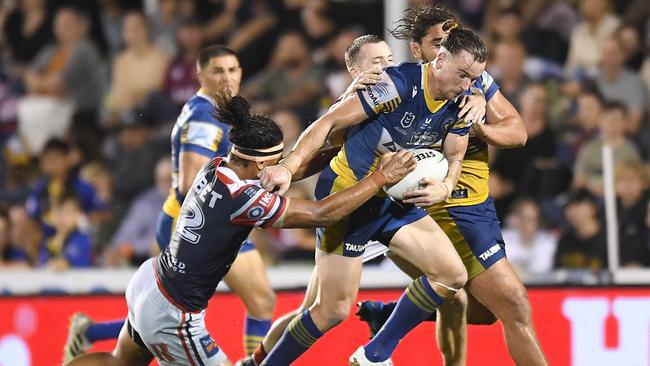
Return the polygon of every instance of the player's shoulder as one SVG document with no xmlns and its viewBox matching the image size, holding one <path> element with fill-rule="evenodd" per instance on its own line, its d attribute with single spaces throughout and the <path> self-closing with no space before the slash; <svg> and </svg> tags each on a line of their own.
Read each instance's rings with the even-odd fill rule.
<svg viewBox="0 0 650 366">
<path fill-rule="evenodd" d="M 419 63 L 407 62 L 403 62 L 396 65 L 387 67 L 385 70 L 388 75 L 394 80 L 397 79 L 402 81 L 406 83 L 413 83 L 420 80 L 422 71 L 422 65 Z"/>
</svg>

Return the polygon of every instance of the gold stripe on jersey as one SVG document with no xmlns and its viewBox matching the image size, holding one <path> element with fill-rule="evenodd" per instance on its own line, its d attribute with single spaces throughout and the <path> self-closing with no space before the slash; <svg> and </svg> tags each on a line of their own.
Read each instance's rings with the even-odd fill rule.
<svg viewBox="0 0 650 366">
<path fill-rule="evenodd" d="M 430 112 L 434 113 L 441 109 L 447 102 L 447 100 L 435 100 L 429 93 L 427 85 L 428 85 L 428 71 L 431 63 L 423 64 L 424 83 L 423 87 L 424 91 L 424 95 L 427 106 Z"/>
<path fill-rule="evenodd" d="M 452 197 L 436 206 L 443 207 L 466 206 L 478 204 L 483 202 L 487 199 L 489 194 L 488 183 L 489 174 L 488 155 L 488 151 L 486 147 L 466 156 L 462 162 L 461 173 L 457 184 L 452 193 Z M 458 195 L 453 193 L 458 191 Z"/>
<path fill-rule="evenodd" d="M 187 135 L 189 130 L 189 123 L 185 123 L 182 127 L 180 138 L 180 143 L 181 145 L 184 144 L 187 139 Z"/>
<path fill-rule="evenodd" d="M 168 196 L 163 205 L 163 211 L 168 215 L 171 217 L 175 218 L 179 216 L 180 212 L 180 204 L 177 200 L 175 190 L 171 189 Z"/>
<path fill-rule="evenodd" d="M 216 152 L 218 149 L 218 147 L 222 140 L 223 136 L 223 129 L 219 128 L 218 128 L 216 133 L 215 138 L 211 146 L 211 150 Z"/>
<path fill-rule="evenodd" d="M 397 97 L 389 101 L 383 103 L 373 108 L 373 111 L 377 114 L 383 113 L 386 112 L 390 112 L 394 110 L 398 107 L 401 102 L 401 97 Z"/>
</svg>

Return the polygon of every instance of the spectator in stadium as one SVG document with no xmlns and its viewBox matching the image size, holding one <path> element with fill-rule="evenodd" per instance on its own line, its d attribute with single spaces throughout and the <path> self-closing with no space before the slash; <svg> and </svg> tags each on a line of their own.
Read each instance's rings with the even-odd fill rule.
<svg viewBox="0 0 650 366">
<path fill-rule="evenodd" d="M 600 136 L 582 146 L 578 153 L 574 169 L 574 179 L 572 184 L 574 188 L 586 188 L 593 194 L 597 196 L 602 196 L 603 192 L 603 179 L 602 175 L 603 169 L 602 153 L 601 152 L 604 145 L 611 146 L 613 153 L 614 167 L 627 163 L 641 162 L 640 154 L 635 146 L 624 134 L 625 120 L 627 117 L 625 106 L 619 103 L 613 102 L 607 102 L 604 107 L 604 111 L 599 120 L 600 132 Z"/>
<path fill-rule="evenodd" d="M 574 28 L 569 45 L 569 53 L 565 65 L 568 72 L 574 77 L 580 78 L 589 74 L 593 75 L 599 59 L 599 53 L 605 39 L 613 35 L 620 24 L 619 20 L 611 11 L 609 0 L 580 0 L 580 11 L 584 19 Z"/>
<path fill-rule="evenodd" d="M 524 72 L 523 66 L 527 56 L 527 52 L 523 42 L 516 40 L 502 41 L 497 43 L 493 50 L 494 55 L 492 65 L 489 71 L 495 78 L 499 84 L 501 93 L 519 110 L 520 108 L 520 101 L 521 95 L 526 87 L 531 82 Z"/>
<path fill-rule="evenodd" d="M 124 10 L 119 0 L 99 0 L 101 23 L 102 31 L 106 38 L 106 41 L 109 54 L 112 57 L 122 50 L 123 45 L 122 36 L 122 27 L 124 14 Z"/>
<path fill-rule="evenodd" d="M 599 215 L 599 209 L 595 197 L 586 189 L 582 188 L 569 193 L 568 202 L 565 208 L 565 213 L 569 226 L 560 237 L 554 259 L 554 269 L 568 269 L 597 271 L 607 267 L 607 247 L 605 231 Z"/>
<path fill-rule="evenodd" d="M 113 178 L 114 220 L 121 221 L 130 205 L 139 194 L 154 184 L 154 175 L 152 174 L 159 159 L 168 154 L 169 139 L 154 135 L 154 125 L 152 112 L 143 107 L 138 106 L 123 117 L 116 150 L 112 152 L 110 162 Z"/>
<path fill-rule="evenodd" d="M 273 109 L 281 109 L 288 108 L 298 113 L 304 122 L 315 119 L 318 110 L 322 79 L 321 72 L 313 65 L 308 45 L 303 35 L 297 32 L 290 32 L 282 35 L 278 41 L 271 60 L 266 68 L 245 85 L 241 94 L 254 101 L 254 107 L 261 112 L 269 112 Z"/>
<path fill-rule="evenodd" d="M 563 140 L 561 144 L 559 154 L 564 166 L 574 167 L 576 157 L 578 152 L 584 144 L 597 137 L 599 130 L 599 120 L 603 111 L 602 98 L 596 87 L 590 88 L 584 88 L 576 98 L 576 104 L 577 110 L 574 116 L 572 116 L 569 125 L 568 131 L 562 136 Z"/>
<path fill-rule="evenodd" d="M 650 266 L 650 249 L 648 245 L 648 229 L 645 223 L 650 195 L 643 165 L 639 163 L 628 163 L 616 167 L 615 186 L 618 199 L 618 217 L 619 225 L 620 265 L 624 267 Z"/>
<path fill-rule="evenodd" d="M 0 269 L 24 267 L 29 267 L 29 258 L 27 254 L 24 250 L 13 243 L 12 236 L 12 230 L 11 225 L 10 212 L 2 208 L 0 211 Z"/>
<path fill-rule="evenodd" d="M 328 43 L 325 49 L 326 59 L 321 63 L 325 73 L 324 82 L 327 89 L 327 96 L 329 100 L 327 106 L 331 105 L 335 101 L 345 92 L 352 79 L 347 70 L 344 55 L 347 48 L 357 37 L 361 35 L 356 29 L 344 29 L 338 33 L 338 35 Z"/>
<path fill-rule="evenodd" d="M 63 7 L 56 14 L 54 24 L 55 44 L 48 45 L 39 52 L 25 75 L 25 82 L 30 95 L 48 97 L 44 99 L 23 99 L 22 107 L 26 114 L 19 114 L 21 128 L 28 136 L 32 133 L 49 134 L 43 138 L 43 142 L 52 136 L 61 135 L 60 129 L 67 127 L 70 117 L 72 121 L 72 134 L 96 138 L 97 130 L 97 116 L 103 93 L 103 62 L 99 53 L 94 44 L 86 37 L 89 25 L 88 18 L 75 8 Z M 71 113 L 61 105 L 65 101 L 71 102 Z M 58 127 L 54 123 L 55 117 L 61 118 L 62 114 L 63 120 Z M 38 109 L 40 113 L 36 115 L 38 106 L 48 107 L 45 109 Z M 41 146 L 36 146 L 34 151 L 39 153 Z M 53 121 L 45 125 L 42 120 Z"/>
<path fill-rule="evenodd" d="M 627 110 L 627 114 L 625 130 L 628 134 L 632 135 L 639 130 L 643 118 L 647 109 L 648 97 L 642 80 L 638 74 L 626 68 L 625 63 L 626 59 L 624 53 L 623 46 L 616 37 L 607 37 L 603 42 L 600 52 L 599 67 L 596 79 L 596 83 L 600 92 L 605 100 L 618 102 L 624 104 Z"/>
<path fill-rule="evenodd" d="M 157 6 L 157 11 L 152 14 L 146 14 L 146 19 L 149 20 L 152 43 L 170 59 L 174 57 L 177 53 L 176 40 L 176 33 L 182 19 L 178 15 L 178 0 L 159 0 Z"/>
<path fill-rule="evenodd" d="M 178 29 L 176 35 L 179 51 L 177 57 L 173 60 L 166 73 L 163 85 L 163 93 L 169 98 L 176 108 L 179 114 L 183 105 L 200 87 L 196 74 L 196 63 L 203 44 L 203 34 L 200 26 L 196 21 L 189 20 L 182 23 Z"/>
<path fill-rule="evenodd" d="M 38 262 L 38 266 L 46 266 L 51 269 L 58 271 L 65 270 L 72 267 L 78 268 L 92 266 L 92 247 L 90 237 L 85 233 L 80 230 L 79 226 L 84 215 L 82 210 L 81 203 L 75 195 L 68 195 L 59 198 L 53 205 L 51 211 L 54 232 L 52 236 L 44 238 L 39 249 Z"/>
<path fill-rule="evenodd" d="M 100 199 L 95 190 L 90 184 L 80 178 L 69 162 L 69 145 L 61 140 L 50 140 L 46 145 L 40 158 L 40 164 L 43 175 L 35 184 L 26 202 L 26 208 L 35 226 L 34 228 L 46 238 L 51 237 L 55 232 L 52 209 L 55 203 L 68 196 L 76 196 L 80 201 L 80 205 L 84 213 L 88 215 L 91 221 L 98 221 L 106 214 L 106 204 Z"/>
<path fill-rule="evenodd" d="M 520 99 L 520 113 L 526 127 L 528 138 L 526 145 L 522 148 L 497 150 L 492 151 L 495 155 L 492 174 L 497 175 L 508 181 L 515 195 L 522 195 L 543 198 L 559 192 L 566 187 L 553 187 L 550 183 L 557 183 L 557 162 L 555 158 L 556 146 L 555 138 L 547 123 L 546 107 L 548 99 L 547 91 L 541 83 L 530 83 L 522 92 Z"/>
<path fill-rule="evenodd" d="M 41 49 L 46 45 L 54 40 L 54 36 L 52 32 L 52 19 L 46 8 L 47 0 L 25 0 L 17 3 L 15 8 L 8 14 L 4 24 L 4 38 L 13 60 L 19 64 L 24 65 L 29 64 Z"/>
<path fill-rule="evenodd" d="M 507 243 L 507 251 L 508 259 L 520 276 L 525 275 L 530 275 L 541 274 L 552 270 L 554 257 L 557 246 L 557 238 L 550 232 L 542 228 L 540 216 L 540 210 L 535 201 L 529 198 L 523 198 L 514 203 L 511 215 L 508 217 L 506 226 L 503 231 L 504 242 Z"/>
<path fill-rule="evenodd" d="M 615 37 L 620 44 L 625 62 L 625 68 L 634 71 L 636 74 L 640 69 L 643 62 L 643 54 L 641 37 L 637 28 L 629 24 L 624 24 L 615 32 Z"/>
<path fill-rule="evenodd" d="M 151 256 L 151 246 L 155 245 L 156 221 L 159 212 L 171 187 L 171 162 L 170 157 L 165 157 L 159 160 L 155 168 L 155 185 L 138 195 L 130 206 L 129 210 L 112 239 L 105 254 L 107 266 L 123 266 L 127 265 L 138 266 Z"/>
<path fill-rule="evenodd" d="M 111 115 L 111 124 L 116 123 L 123 114 L 144 101 L 151 92 L 160 90 L 168 63 L 166 55 L 151 43 L 149 31 L 144 16 L 138 12 L 130 12 L 124 17 L 123 30 L 123 38 L 126 49 L 116 56 L 113 62 L 111 92 L 108 102 L 108 108 Z"/>
</svg>

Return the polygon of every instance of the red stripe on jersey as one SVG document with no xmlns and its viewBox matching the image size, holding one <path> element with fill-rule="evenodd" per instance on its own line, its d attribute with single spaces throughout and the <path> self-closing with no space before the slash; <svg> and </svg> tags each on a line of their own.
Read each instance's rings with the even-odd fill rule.
<svg viewBox="0 0 650 366">
<path fill-rule="evenodd" d="M 242 206 L 241 212 L 230 220 L 234 224 L 249 226 L 258 226 L 259 224 L 263 224 L 271 218 L 276 217 L 277 212 L 283 210 L 284 204 L 276 205 L 277 200 L 281 200 L 281 204 L 284 199 L 260 188 L 256 195 Z"/>
<path fill-rule="evenodd" d="M 185 313 L 182 313 L 182 317 L 181 322 L 177 329 L 177 333 L 179 338 L 181 342 L 182 347 L 185 353 L 187 358 L 192 366 L 196 366 L 191 356 L 188 348 L 184 339 L 182 332 L 182 328 L 184 324 L 185 320 Z"/>
<path fill-rule="evenodd" d="M 266 227 L 271 227 L 283 214 L 286 209 L 287 205 L 288 199 L 285 198 L 280 200 L 280 203 L 281 207 L 275 212 L 273 217 L 261 225 L 261 227 L 268 228 Z"/>
<path fill-rule="evenodd" d="M 154 273 L 156 281 L 158 288 L 164 297 L 179 310 L 184 313 L 193 313 L 197 314 L 201 312 L 202 311 L 193 311 L 189 310 L 174 300 L 171 295 L 167 292 L 162 283 L 158 275 L 156 265 L 156 261 L 153 261 L 154 271 Z"/>
</svg>

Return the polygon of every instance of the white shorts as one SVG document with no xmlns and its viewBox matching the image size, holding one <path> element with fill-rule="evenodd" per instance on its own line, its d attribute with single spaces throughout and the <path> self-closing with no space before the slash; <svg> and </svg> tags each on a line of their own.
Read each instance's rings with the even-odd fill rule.
<svg viewBox="0 0 650 366">
<path fill-rule="evenodd" d="M 126 297 L 128 308 L 128 319 L 131 325 L 140 336 L 142 340 L 155 357 L 161 366 L 183 365 L 196 366 L 215 366 L 220 365 L 228 359 L 225 353 L 219 349 L 207 331 L 204 320 L 205 310 L 197 313 L 185 312 L 168 300 L 158 286 L 154 271 L 155 259 L 150 259 L 143 263 L 128 284 L 126 291 Z"/>
<path fill-rule="evenodd" d="M 362 262 L 365 263 L 386 253 L 389 251 L 389 248 L 383 244 L 377 241 L 370 241 L 366 243 L 364 252 Z"/>
</svg>

